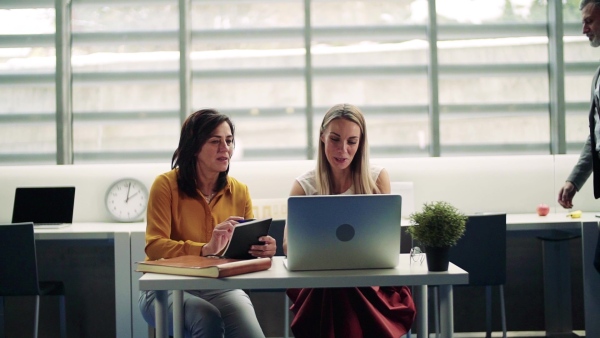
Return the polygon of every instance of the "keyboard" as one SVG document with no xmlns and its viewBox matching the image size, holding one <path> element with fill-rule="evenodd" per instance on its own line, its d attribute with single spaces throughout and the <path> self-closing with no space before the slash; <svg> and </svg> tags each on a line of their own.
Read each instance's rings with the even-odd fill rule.
<svg viewBox="0 0 600 338">
<path fill-rule="evenodd" d="M 34 223 L 34 228 L 37 229 L 57 229 L 67 227 L 71 225 L 70 223 Z"/>
</svg>

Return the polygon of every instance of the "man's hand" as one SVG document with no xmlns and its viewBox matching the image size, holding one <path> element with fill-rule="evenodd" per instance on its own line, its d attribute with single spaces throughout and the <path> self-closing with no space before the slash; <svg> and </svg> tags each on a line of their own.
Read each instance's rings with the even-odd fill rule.
<svg viewBox="0 0 600 338">
<path fill-rule="evenodd" d="M 567 181 L 564 186 L 560 189 L 558 196 L 558 203 L 565 208 L 569 209 L 573 208 L 572 200 L 575 195 L 577 191 L 575 186 L 571 182 Z"/>
</svg>

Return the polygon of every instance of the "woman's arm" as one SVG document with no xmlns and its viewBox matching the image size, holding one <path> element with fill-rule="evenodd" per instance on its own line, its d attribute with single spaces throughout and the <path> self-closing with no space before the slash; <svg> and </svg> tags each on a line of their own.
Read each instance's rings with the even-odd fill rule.
<svg viewBox="0 0 600 338">
<path fill-rule="evenodd" d="M 306 193 L 304 189 L 297 180 L 295 180 L 292 187 L 290 194 L 290 196 L 299 196 L 306 195 Z"/>
<path fill-rule="evenodd" d="M 171 212 L 172 198 L 174 198 L 171 192 L 171 187 L 166 173 L 157 177 L 151 187 L 148 203 L 147 214 L 146 243 L 145 251 L 147 256 L 150 260 L 180 256 L 184 246 L 183 242 L 171 240 L 172 227 L 171 220 L 172 216 Z M 197 254 L 200 254 L 201 246 L 195 248 Z"/>
<path fill-rule="evenodd" d="M 391 186 L 389 174 L 385 168 L 383 168 L 380 172 L 376 182 L 377 185 L 382 194 L 390 194 L 391 192 Z"/>
</svg>

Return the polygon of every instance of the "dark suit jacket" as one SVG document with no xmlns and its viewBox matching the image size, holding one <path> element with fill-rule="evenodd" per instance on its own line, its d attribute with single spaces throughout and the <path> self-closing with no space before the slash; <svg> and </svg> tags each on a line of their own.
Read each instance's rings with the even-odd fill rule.
<svg viewBox="0 0 600 338">
<path fill-rule="evenodd" d="M 596 71 L 596 72 L 592 82 L 591 95 L 591 101 L 589 115 L 589 125 L 590 133 L 581 153 L 579 160 L 573 169 L 567 180 L 573 183 L 579 191 L 580 189 L 593 172 L 593 184 L 594 196 L 597 200 L 600 196 L 600 160 L 598 152 L 595 150 L 597 142 L 594 131 L 595 127 L 596 101 L 594 95 L 595 88 L 600 72 L 600 66 Z M 599 233 L 594 262 L 595 269 L 600 273 L 600 235 Z"/>
<path fill-rule="evenodd" d="M 600 231 L 598 237 L 598 238 L 595 255 L 594 265 L 597 271 L 600 273 Z"/>
<path fill-rule="evenodd" d="M 589 115 L 589 127 L 590 133 L 580 155 L 580 158 L 566 181 L 572 182 L 579 191 L 593 171 L 593 181 L 594 195 L 595 199 L 600 198 L 600 159 L 597 151 L 595 151 L 597 142 L 594 131 L 595 127 L 596 101 L 594 95 L 595 85 L 600 74 L 600 66 L 596 71 L 592 82 L 591 91 L 591 101 Z"/>
</svg>

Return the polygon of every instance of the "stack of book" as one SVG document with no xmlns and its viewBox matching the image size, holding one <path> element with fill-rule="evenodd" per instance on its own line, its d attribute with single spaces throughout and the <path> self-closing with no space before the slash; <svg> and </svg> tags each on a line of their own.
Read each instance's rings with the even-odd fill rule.
<svg viewBox="0 0 600 338">
<path fill-rule="evenodd" d="M 271 258 L 237 259 L 217 258 L 188 255 L 178 257 L 149 261 L 137 262 L 137 272 L 144 272 L 191 276 L 218 278 L 231 276 L 253 272 L 267 270 L 271 267 Z"/>
</svg>

